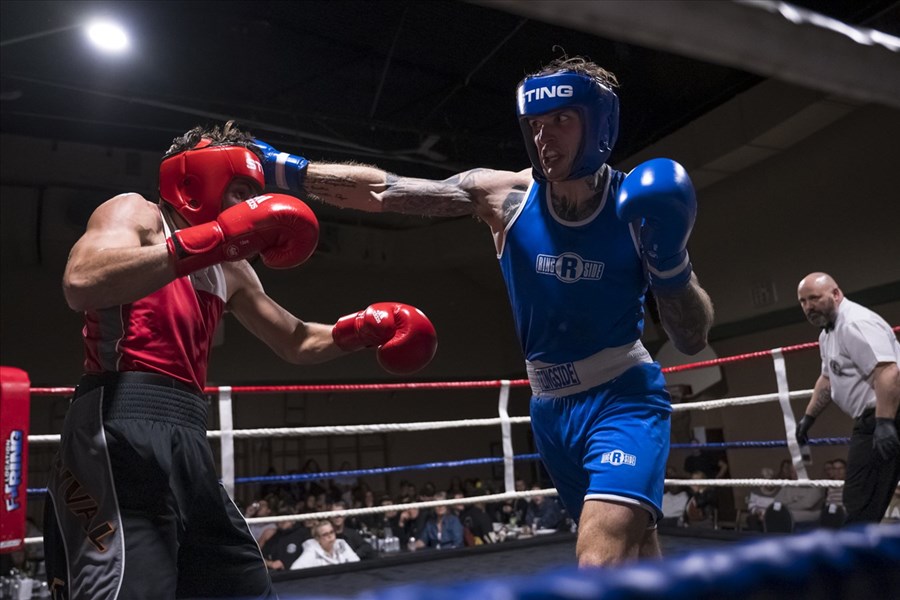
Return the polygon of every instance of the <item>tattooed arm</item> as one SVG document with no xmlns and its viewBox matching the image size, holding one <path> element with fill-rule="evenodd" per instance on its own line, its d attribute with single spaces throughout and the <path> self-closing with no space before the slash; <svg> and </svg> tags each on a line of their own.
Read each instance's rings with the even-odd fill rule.
<svg viewBox="0 0 900 600">
<path fill-rule="evenodd" d="M 811 398 L 805 410 L 805 414 L 814 417 L 818 416 L 832 400 L 830 381 L 826 376 L 820 375 L 815 384 Z"/>
<path fill-rule="evenodd" d="M 478 168 L 454 175 L 444 180 L 431 180 L 398 176 L 373 167 L 362 165 L 343 165 L 310 163 L 305 187 L 313 198 L 336 206 L 374 212 L 388 212 L 435 217 L 447 217 L 467 215 L 476 215 L 490 225 L 502 229 L 505 221 L 524 198 L 524 193 L 531 180 L 529 169 L 517 173 Z"/>
<path fill-rule="evenodd" d="M 656 299 L 663 327 L 675 346 L 680 352 L 691 355 L 696 354 L 706 346 L 708 333 L 713 321 L 714 314 L 712 303 L 707 293 L 700 286 L 696 276 L 692 273 L 690 282 L 685 287 L 670 294 L 656 294 Z"/>
</svg>

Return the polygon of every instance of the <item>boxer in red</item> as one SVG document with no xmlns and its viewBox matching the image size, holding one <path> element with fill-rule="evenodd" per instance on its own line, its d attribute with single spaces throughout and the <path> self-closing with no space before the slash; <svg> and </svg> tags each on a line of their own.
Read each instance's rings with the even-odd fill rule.
<svg viewBox="0 0 900 600">
<path fill-rule="evenodd" d="M 187 597 L 274 597 L 265 563 L 243 517 L 220 484 L 206 436 L 206 400 L 202 397 L 214 330 L 225 309 L 233 313 L 243 325 L 289 363 L 320 363 L 363 348 L 377 348 L 379 362 L 386 370 L 400 374 L 416 371 L 429 363 L 437 347 L 434 327 L 420 310 L 400 303 L 379 303 L 330 325 L 300 321 L 268 296 L 247 260 L 259 255 L 268 268 L 292 268 L 309 259 L 318 241 L 318 223 L 312 211 L 300 200 L 280 193 L 261 195 L 272 176 L 272 162 L 248 135 L 229 123 L 223 128 L 195 128 L 175 140 L 161 162 L 158 205 L 133 192 L 115 196 L 96 209 L 70 254 L 62 283 L 69 307 L 84 314 L 85 371 L 65 420 L 59 453 L 51 473 L 45 513 L 45 541 L 48 581 L 55 597 L 90 600 Z"/>
</svg>

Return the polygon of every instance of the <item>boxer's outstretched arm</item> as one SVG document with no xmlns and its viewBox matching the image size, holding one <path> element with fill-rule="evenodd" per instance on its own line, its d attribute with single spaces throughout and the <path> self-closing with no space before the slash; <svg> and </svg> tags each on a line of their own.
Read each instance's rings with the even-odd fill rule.
<svg viewBox="0 0 900 600">
<path fill-rule="evenodd" d="M 655 295 L 663 327 L 678 350 L 683 353 L 691 355 L 698 353 L 707 345 L 707 337 L 714 318 L 713 305 L 706 291 L 701 288 L 695 274 L 692 273 L 689 283 L 679 290 L 664 294 L 657 291 Z"/>
<path fill-rule="evenodd" d="M 306 190 L 317 199 L 336 206 L 374 212 L 389 212 L 434 217 L 476 215 L 493 226 L 493 221 L 502 221 L 505 214 L 510 213 L 511 198 L 522 200 L 530 180 L 530 170 L 524 170 L 518 173 L 486 169 L 475 169 L 454 175 L 444 180 L 431 180 L 398 176 L 370 166 L 321 164 L 312 163 L 307 174 Z"/>
<path fill-rule="evenodd" d="M 279 357 L 293 364 L 314 364 L 324 362 L 340 356 L 344 352 L 333 342 L 330 325 L 304 322 L 282 307 L 266 294 L 254 269 L 245 261 L 223 264 L 227 288 L 229 293 L 227 308 L 250 332 L 269 346 Z"/>
</svg>

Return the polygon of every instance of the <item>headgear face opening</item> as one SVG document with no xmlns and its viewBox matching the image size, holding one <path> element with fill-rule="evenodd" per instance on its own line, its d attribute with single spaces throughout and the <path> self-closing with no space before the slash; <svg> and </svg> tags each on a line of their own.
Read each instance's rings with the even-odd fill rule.
<svg viewBox="0 0 900 600">
<path fill-rule="evenodd" d="M 565 108 L 577 109 L 581 115 L 583 128 L 580 148 L 573 162 L 567 180 L 573 180 L 593 174 L 608 160 L 617 138 L 619 115 L 619 105 L 618 98 L 612 89 L 592 77 L 570 71 L 563 71 L 549 74 L 526 78 L 517 88 L 517 112 L 527 151 L 533 166 L 533 177 L 539 181 L 546 181 L 529 122 L 530 118 Z"/>
<path fill-rule="evenodd" d="M 193 148 L 164 159 L 160 165 L 159 192 L 161 199 L 170 205 L 193 226 L 214 220 L 221 211 L 223 197 L 230 183 L 236 178 L 247 178 L 258 184 L 261 191 L 266 186 L 262 166 L 256 155 L 249 149 L 238 146 L 211 146 L 211 140 L 204 138 Z"/>
</svg>

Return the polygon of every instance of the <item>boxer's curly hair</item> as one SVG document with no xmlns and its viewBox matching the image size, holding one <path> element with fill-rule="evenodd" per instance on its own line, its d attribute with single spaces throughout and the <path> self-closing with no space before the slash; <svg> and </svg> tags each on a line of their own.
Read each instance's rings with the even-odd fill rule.
<svg viewBox="0 0 900 600">
<path fill-rule="evenodd" d="M 212 126 L 196 126 L 181 136 L 176 137 L 162 159 L 165 159 L 195 147 L 204 138 L 211 140 L 211 146 L 239 146 L 249 149 L 262 160 L 263 156 L 261 150 L 252 143 L 254 138 L 249 132 L 244 132 L 237 127 L 234 120 L 229 120 L 221 129 L 218 125 Z"/>
<path fill-rule="evenodd" d="M 561 72 L 572 72 L 588 76 L 592 78 L 599 83 L 612 89 L 620 86 L 615 75 L 610 71 L 580 56 L 568 57 L 565 53 L 561 56 L 553 60 L 539 70 L 526 76 L 526 79 Z"/>
</svg>

